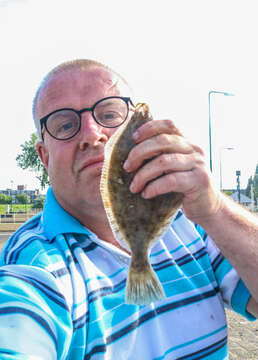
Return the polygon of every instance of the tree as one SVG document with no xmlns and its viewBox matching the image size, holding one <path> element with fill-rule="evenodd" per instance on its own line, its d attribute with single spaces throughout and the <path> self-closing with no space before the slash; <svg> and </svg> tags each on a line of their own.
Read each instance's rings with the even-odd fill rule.
<svg viewBox="0 0 258 360">
<path fill-rule="evenodd" d="M 25 143 L 20 146 L 21 148 L 21 153 L 17 155 L 16 159 L 17 163 L 18 166 L 23 169 L 27 169 L 36 173 L 36 178 L 40 181 L 40 185 L 43 190 L 47 185 L 49 185 L 50 184 L 46 170 L 43 165 L 37 153 L 35 146 L 37 141 L 37 137 L 36 133 L 32 133 L 29 141 L 25 141 Z"/>
<path fill-rule="evenodd" d="M 256 205 L 257 204 L 258 194 L 258 165 L 257 163 L 255 174 L 253 180 L 253 185 L 254 197 L 256 201 Z"/>
<path fill-rule="evenodd" d="M 10 204 L 11 202 L 11 196 L 6 195 L 4 194 L 0 194 L 0 204 Z"/>
<path fill-rule="evenodd" d="M 42 209 L 44 204 L 44 199 L 45 201 L 44 197 L 40 197 L 36 199 L 32 206 L 32 208 L 37 209 Z"/>
<path fill-rule="evenodd" d="M 253 182 L 253 179 L 251 175 L 248 180 L 248 182 L 247 186 L 245 190 L 245 195 L 249 197 L 250 199 L 251 197 L 251 186 Z"/>
<path fill-rule="evenodd" d="M 17 194 L 16 197 L 16 201 L 20 204 L 28 204 L 30 201 L 30 197 L 26 194 Z"/>
</svg>

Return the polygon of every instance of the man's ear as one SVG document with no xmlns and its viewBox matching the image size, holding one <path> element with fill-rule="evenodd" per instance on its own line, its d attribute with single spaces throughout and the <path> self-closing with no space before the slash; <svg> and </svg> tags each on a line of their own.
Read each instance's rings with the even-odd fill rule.
<svg viewBox="0 0 258 360">
<path fill-rule="evenodd" d="M 47 171 L 48 169 L 49 153 L 47 147 L 43 141 L 39 141 L 36 145 L 36 150 L 41 160 L 41 161 L 46 169 Z"/>
</svg>

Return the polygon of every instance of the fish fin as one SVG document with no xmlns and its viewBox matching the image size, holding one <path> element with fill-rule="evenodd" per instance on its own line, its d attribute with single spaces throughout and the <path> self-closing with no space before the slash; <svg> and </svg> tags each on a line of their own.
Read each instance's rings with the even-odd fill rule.
<svg viewBox="0 0 258 360">
<path fill-rule="evenodd" d="M 126 303 L 128 304 L 143 305 L 147 305 L 153 302 L 161 300 L 166 297 L 162 286 L 156 274 L 149 264 L 145 269 L 140 272 L 135 271 L 132 266 L 130 266 L 128 275 L 127 279 L 126 290 Z"/>
<path fill-rule="evenodd" d="M 118 141 L 125 128 L 128 126 L 128 121 L 127 121 L 117 128 L 117 129 L 108 140 L 104 148 L 104 165 L 106 162 L 106 167 L 109 162 L 109 159 L 112 153 L 113 148 Z"/>
<path fill-rule="evenodd" d="M 102 198 L 104 205 L 104 206 L 110 226 L 115 238 L 121 246 L 125 249 L 130 252 L 130 248 L 126 241 L 125 240 L 122 234 L 115 218 L 113 214 L 112 205 L 109 196 L 108 188 L 107 187 L 107 183 L 105 180 L 105 176 L 107 176 L 107 170 L 105 167 L 102 171 L 101 182 L 100 187 Z"/>
<path fill-rule="evenodd" d="M 100 189 L 102 198 L 109 223 L 113 233 L 116 239 L 122 247 L 129 251 L 131 250 L 124 238 L 121 232 L 113 213 L 112 205 L 109 196 L 108 184 L 107 180 L 109 176 L 110 166 L 109 168 L 110 163 L 110 159 L 112 152 L 114 146 L 119 139 L 124 129 L 128 124 L 128 122 L 123 123 L 109 139 L 105 145 L 104 152 L 104 162 L 102 168 L 101 178 L 100 183 Z"/>
</svg>

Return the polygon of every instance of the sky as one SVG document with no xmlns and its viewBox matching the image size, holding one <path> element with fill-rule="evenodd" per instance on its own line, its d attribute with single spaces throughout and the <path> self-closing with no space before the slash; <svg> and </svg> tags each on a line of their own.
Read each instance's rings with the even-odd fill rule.
<svg viewBox="0 0 258 360">
<path fill-rule="evenodd" d="M 0 189 L 15 188 L 20 184 L 26 185 L 28 189 L 40 188 L 34 173 L 22 170 L 17 166 L 16 157 L 21 150 L 20 146 L 29 138 L 34 129 L 31 111 L 32 99 L 40 82 L 47 72 L 60 63 L 71 59 L 82 58 L 94 59 L 105 63 L 125 77 L 134 91 L 134 101 L 148 102 L 153 116 L 158 119 L 171 118 L 191 142 L 199 145 L 205 150 L 209 162 L 209 112 L 208 95 L 209 91 L 229 92 L 235 95 L 212 94 L 210 100 L 213 173 L 217 186 L 222 182 L 222 188 L 236 188 L 236 171 L 241 170 L 241 187 L 246 188 L 248 178 L 254 174 L 258 159 L 257 151 L 258 87 L 258 63 L 257 40 L 258 29 L 256 0 L 162 0 L 158 1 L 144 0 L 123 1 L 119 0 L 0 0 L 0 102 L 1 108 L 0 159 L 1 168 Z"/>
</svg>

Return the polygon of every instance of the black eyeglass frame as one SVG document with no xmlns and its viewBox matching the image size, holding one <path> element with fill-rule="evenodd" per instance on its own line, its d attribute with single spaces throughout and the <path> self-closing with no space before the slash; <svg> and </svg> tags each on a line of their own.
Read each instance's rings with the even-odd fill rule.
<svg viewBox="0 0 258 360">
<path fill-rule="evenodd" d="M 43 126 L 44 126 L 49 135 L 53 138 L 57 140 L 64 141 L 68 140 L 72 138 L 78 134 L 81 128 L 81 115 L 82 113 L 87 111 L 91 111 L 93 117 L 96 122 L 97 123 L 101 126 L 108 128 L 115 128 L 121 126 L 126 120 L 128 116 L 129 112 L 129 102 L 133 107 L 134 108 L 135 107 L 130 97 L 113 96 L 109 96 L 101 99 L 96 102 L 93 106 L 88 108 L 84 108 L 80 110 L 78 110 L 71 108 L 63 108 L 55 110 L 40 119 L 41 133 L 42 139 L 44 142 L 43 132 L 42 134 Z M 48 129 L 47 126 L 47 121 L 50 116 L 60 111 L 65 111 L 63 110 L 67 110 L 75 112 L 78 116 L 79 118 L 79 126 L 77 131 L 71 136 L 67 138 L 63 139 L 58 138 L 52 135 Z M 111 126 L 106 126 L 101 123 L 97 120 L 95 116 L 94 111 L 97 105 L 101 102 L 109 99 L 119 99 L 123 100 L 126 104 L 127 106 L 127 113 L 125 118 L 119 125 Z"/>
</svg>

